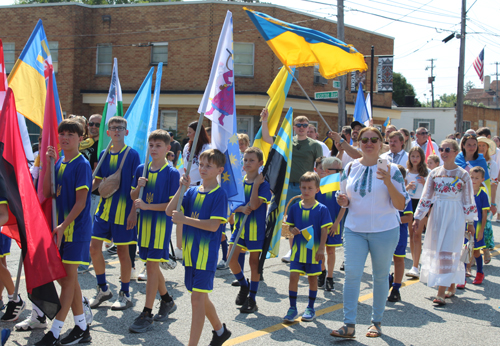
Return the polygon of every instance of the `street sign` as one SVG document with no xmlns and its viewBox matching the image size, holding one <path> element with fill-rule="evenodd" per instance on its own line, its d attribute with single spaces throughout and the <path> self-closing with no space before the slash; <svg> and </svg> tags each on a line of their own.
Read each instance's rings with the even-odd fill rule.
<svg viewBox="0 0 500 346">
<path fill-rule="evenodd" d="M 340 81 L 334 80 L 333 83 L 333 87 L 339 89 L 340 87 Z"/>
<path fill-rule="evenodd" d="M 338 98 L 338 91 L 329 91 L 327 92 L 316 92 L 315 95 L 315 99 L 334 99 Z"/>
</svg>

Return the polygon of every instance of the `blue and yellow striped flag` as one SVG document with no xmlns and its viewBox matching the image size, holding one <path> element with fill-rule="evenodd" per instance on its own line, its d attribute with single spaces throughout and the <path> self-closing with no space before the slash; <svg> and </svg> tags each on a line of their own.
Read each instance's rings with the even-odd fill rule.
<svg viewBox="0 0 500 346">
<path fill-rule="evenodd" d="M 291 84 L 293 80 L 293 76 L 288 72 L 287 68 L 281 68 L 278 74 L 269 88 L 267 92 L 270 98 L 267 107 L 269 115 L 267 120 L 268 124 L 268 129 L 270 137 L 274 136 L 277 130 L 287 95 Z M 254 147 L 258 147 L 263 151 L 264 157 L 264 163 L 266 162 L 272 145 L 262 140 L 262 126 L 255 137 L 253 145 Z M 296 68 L 292 68 L 292 72 L 293 74 Z"/>
<path fill-rule="evenodd" d="M 320 190 L 322 194 L 325 194 L 329 192 L 336 191 L 340 190 L 340 173 L 335 173 L 337 174 L 332 174 L 325 177 L 321 179 L 320 184 Z"/>
<path fill-rule="evenodd" d="M 182 155 L 182 153 L 181 153 L 178 158 L 176 166 L 176 168 L 182 176 L 183 173 L 184 175 L 184 163 Z"/>
<path fill-rule="evenodd" d="M 312 66 L 317 65 L 322 76 L 329 79 L 355 71 L 366 71 L 368 68 L 363 56 L 352 46 L 322 32 L 281 21 L 266 14 L 251 10 L 244 7 L 245 10 L 254 24 L 275 54 L 285 66 L 291 67 Z"/>
<path fill-rule="evenodd" d="M 302 234 L 306 241 L 307 241 L 306 248 L 312 250 L 314 246 L 314 230 L 313 226 L 310 226 L 305 229 L 301 231 Z"/>
<path fill-rule="evenodd" d="M 391 123 L 389 115 L 386 120 L 383 124 L 383 127 L 386 127 L 390 125 Z"/>
</svg>

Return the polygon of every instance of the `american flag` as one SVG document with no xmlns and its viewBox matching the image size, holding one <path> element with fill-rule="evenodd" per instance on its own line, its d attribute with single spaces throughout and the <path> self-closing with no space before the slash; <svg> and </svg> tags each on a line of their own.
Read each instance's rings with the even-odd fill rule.
<svg viewBox="0 0 500 346">
<path fill-rule="evenodd" d="M 479 55 L 475 60 L 473 63 L 474 68 L 478 75 L 482 83 L 483 83 L 484 79 L 484 47 L 483 49 Z"/>
</svg>

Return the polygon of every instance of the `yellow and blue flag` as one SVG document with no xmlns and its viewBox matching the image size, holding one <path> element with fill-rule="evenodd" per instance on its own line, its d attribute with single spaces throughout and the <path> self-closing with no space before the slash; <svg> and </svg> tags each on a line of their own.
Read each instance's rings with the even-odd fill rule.
<svg viewBox="0 0 500 346">
<path fill-rule="evenodd" d="M 337 174 L 333 174 L 326 176 L 320 180 L 320 191 L 323 195 L 329 192 L 336 191 L 340 190 L 340 173 L 335 173 Z"/>
<path fill-rule="evenodd" d="M 389 116 L 388 116 L 386 120 L 383 124 L 384 127 L 386 127 L 390 125 L 391 123 Z"/>
<path fill-rule="evenodd" d="M 262 36 L 276 55 L 285 66 L 291 67 L 312 66 L 317 65 L 322 76 L 329 79 L 355 71 L 366 71 L 368 68 L 363 56 L 352 46 L 322 32 L 282 21 L 263 13 L 251 10 L 243 7 Z"/>
<path fill-rule="evenodd" d="M 293 109 L 290 107 L 283 121 L 277 137 L 274 143 L 263 171 L 263 175 L 270 185 L 270 188 L 274 195 L 271 202 L 266 222 L 266 232 L 262 252 L 259 261 L 259 273 L 262 270 L 266 257 L 277 257 L 279 252 L 282 225 L 291 169 L 293 139 L 292 135 L 293 127 Z"/>
<path fill-rule="evenodd" d="M 287 95 L 291 84 L 293 80 L 293 76 L 289 72 L 287 68 L 282 67 L 267 92 L 270 98 L 267 107 L 269 115 L 267 119 L 269 135 L 274 136 L 277 130 Z M 253 146 L 262 149 L 264 156 L 264 163 L 266 162 L 272 145 L 262 140 L 262 126 L 255 137 Z M 295 73 L 295 68 L 292 68 L 292 73 Z"/>
<path fill-rule="evenodd" d="M 313 226 L 310 226 L 305 229 L 301 231 L 301 232 L 303 236 L 306 240 L 307 241 L 306 248 L 312 250 L 314 246 L 314 230 Z"/>
<path fill-rule="evenodd" d="M 176 169 L 178 170 L 181 175 L 184 174 L 184 162 L 182 156 L 183 155 L 179 155 L 179 157 L 177 161 Z"/>
<path fill-rule="evenodd" d="M 16 104 L 17 112 L 33 122 L 41 128 L 43 128 L 43 123 L 49 70 L 49 66 L 52 66 L 52 58 L 49 49 L 48 41 L 43 27 L 42 20 L 39 20 L 36 26 L 8 77 L 8 85 L 13 90 Z M 53 83 L 54 99 L 56 106 L 57 120 L 59 124 L 63 119 L 62 114 L 55 75 L 52 71 Z"/>
</svg>

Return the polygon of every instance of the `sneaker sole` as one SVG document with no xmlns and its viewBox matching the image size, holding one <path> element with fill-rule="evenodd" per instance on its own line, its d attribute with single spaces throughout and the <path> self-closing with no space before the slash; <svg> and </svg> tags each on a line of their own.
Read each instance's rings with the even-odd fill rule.
<svg viewBox="0 0 500 346">
<path fill-rule="evenodd" d="M 293 319 L 287 319 L 285 318 L 283 319 L 284 323 L 294 323 L 296 318 L 297 318 L 297 316 Z"/>
<path fill-rule="evenodd" d="M 69 343 L 64 343 L 60 342 L 59 344 L 62 345 L 74 345 L 79 344 L 90 343 L 92 339 L 92 337 L 90 336 L 87 338 L 81 338 L 76 340 Z"/>
<path fill-rule="evenodd" d="M 258 307 L 254 308 L 256 309 L 250 309 L 244 310 L 241 308 L 240 307 L 240 312 L 243 313 L 248 313 L 246 314 L 253 313 L 254 313 L 258 311 Z"/>
<path fill-rule="evenodd" d="M 3 319 L 3 316 L 0 320 L 4 322 L 13 322 L 18 320 L 20 316 L 20 315 L 25 309 L 26 304 L 23 300 L 23 304 L 20 309 L 18 313 L 14 318 L 10 319 Z"/>
<path fill-rule="evenodd" d="M 419 275 L 414 274 L 410 273 L 406 273 L 405 276 L 413 278 L 419 278 Z"/>
<path fill-rule="evenodd" d="M 290 259 L 286 259 L 282 258 L 281 261 L 284 263 L 290 263 Z"/>
<path fill-rule="evenodd" d="M 146 282 L 147 280 L 147 278 L 138 278 L 137 281 Z"/>
<path fill-rule="evenodd" d="M 89 304 L 90 308 L 93 309 L 99 307 L 100 305 L 101 304 L 106 301 L 111 299 L 113 296 L 113 294 L 110 294 L 110 295 L 102 297 L 97 304 Z"/>
<path fill-rule="evenodd" d="M 311 322 L 315 319 L 316 315 L 314 315 L 310 318 L 306 318 L 302 316 L 301 320 L 305 322 Z"/>
<path fill-rule="evenodd" d="M 34 327 L 29 326 L 25 328 L 23 327 L 18 327 L 16 326 L 14 327 L 16 331 L 31 331 L 37 329 L 43 329 L 47 328 L 48 324 L 47 323 L 42 326 L 37 327 L 33 328 Z"/>
<path fill-rule="evenodd" d="M 126 307 L 121 307 L 111 306 L 111 310 L 116 311 L 125 310 L 134 306 L 133 305 L 131 302 L 129 302 L 124 306 Z"/>
<path fill-rule="evenodd" d="M 129 331 L 133 333 L 144 333 L 153 329 L 153 324 L 150 325 L 146 327 L 140 328 L 133 328 L 133 326 L 131 326 L 129 327 Z"/>
<path fill-rule="evenodd" d="M 168 319 L 170 314 L 171 314 L 177 310 L 177 305 L 175 304 L 172 308 L 164 317 L 160 317 L 157 313 L 153 318 L 154 321 L 163 322 Z"/>
</svg>

